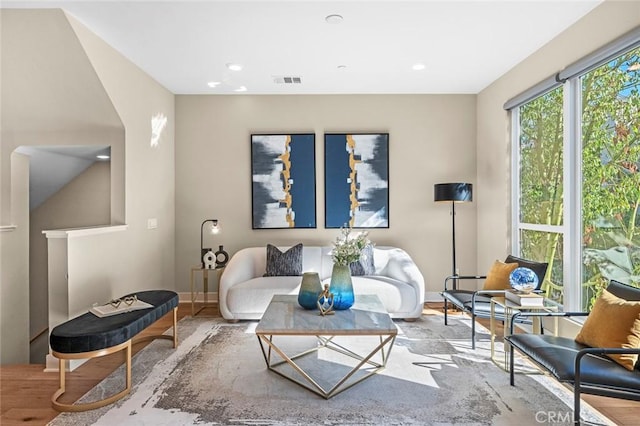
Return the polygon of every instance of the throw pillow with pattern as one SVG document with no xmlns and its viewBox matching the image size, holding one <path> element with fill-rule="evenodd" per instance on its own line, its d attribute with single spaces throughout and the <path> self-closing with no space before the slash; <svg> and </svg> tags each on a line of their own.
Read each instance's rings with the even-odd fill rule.
<svg viewBox="0 0 640 426">
<path fill-rule="evenodd" d="M 302 275 L 303 244 L 299 243 L 284 252 L 280 251 L 277 247 L 267 243 L 266 266 L 266 271 L 264 276 L 298 276 Z"/>
<path fill-rule="evenodd" d="M 371 275 L 375 274 L 375 270 L 373 250 L 373 246 L 369 244 L 362 249 L 361 256 L 359 261 L 353 262 L 349 265 L 352 276 L 356 276 Z"/>
</svg>

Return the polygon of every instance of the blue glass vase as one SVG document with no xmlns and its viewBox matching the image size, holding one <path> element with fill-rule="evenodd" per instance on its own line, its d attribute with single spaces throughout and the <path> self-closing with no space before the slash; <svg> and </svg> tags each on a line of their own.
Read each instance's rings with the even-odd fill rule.
<svg viewBox="0 0 640 426">
<path fill-rule="evenodd" d="M 322 291 L 322 286 L 317 272 L 305 272 L 302 279 L 300 289 L 298 296 L 298 304 L 305 309 L 309 310 L 317 308 L 317 302 L 319 295 Z"/>
<path fill-rule="evenodd" d="M 355 300 L 350 269 L 348 265 L 340 265 L 334 264 L 333 267 L 330 283 L 330 291 L 333 295 L 333 310 L 345 310 L 351 308 L 353 305 Z"/>
</svg>

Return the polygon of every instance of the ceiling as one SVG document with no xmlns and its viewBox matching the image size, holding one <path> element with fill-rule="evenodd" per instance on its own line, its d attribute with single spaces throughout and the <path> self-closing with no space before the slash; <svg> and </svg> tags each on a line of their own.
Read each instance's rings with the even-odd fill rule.
<svg viewBox="0 0 640 426">
<path fill-rule="evenodd" d="M 200 1 L 37 1 L 2 1 L 2 8 L 63 8 L 174 94 L 330 94 L 477 93 L 571 25 L 599 4 L 602 0 L 505 0 L 321 1 L 218 0 Z M 283 77 L 301 77 L 301 83 L 276 83 Z M 331 14 L 342 15 L 341 23 L 329 23 L 324 19 Z M 242 71 L 231 71 L 226 65 L 233 63 L 242 64 Z M 424 70 L 412 70 L 414 64 L 424 64 Z M 209 87 L 207 82 L 220 82 L 216 87 Z"/>
</svg>

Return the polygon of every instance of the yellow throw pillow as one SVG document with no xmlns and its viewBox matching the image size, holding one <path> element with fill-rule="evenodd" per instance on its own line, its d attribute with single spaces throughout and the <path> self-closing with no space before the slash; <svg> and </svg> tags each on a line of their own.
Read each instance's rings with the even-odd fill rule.
<svg viewBox="0 0 640 426">
<path fill-rule="evenodd" d="M 496 260 L 487 275 L 487 277 L 484 283 L 483 290 L 501 290 L 510 289 L 509 277 L 512 271 L 518 267 L 518 263 L 506 263 Z"/>
<path fill-rule="evenodd" d="M 584 324 L 575 339 L 578 342 L 592 347 L 605 348 L 640 348 L 640 301 L 627 301 L 617 297 L 605 289 L 602 294 L 596 301 Z M 633 370 L 638 358 L 638 354 L 609 354 L 608 357 L 629 370 Z"/>
</svg>

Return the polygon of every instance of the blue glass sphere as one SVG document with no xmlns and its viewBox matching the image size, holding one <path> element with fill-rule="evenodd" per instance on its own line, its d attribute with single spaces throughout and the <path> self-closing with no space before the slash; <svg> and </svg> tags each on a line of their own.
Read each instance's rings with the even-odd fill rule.
<svg viewBox="0 0 640 426">
<path fill-rule="evenodd" d="M 537 288 L 538 284 L 538 277 L 533 270 L 525 267 L 518 267 L 512 271 L 509 277 L 509 282 L 511 287 L 515 290 L 521 292 L 528 293 Z"/>
</svg>

